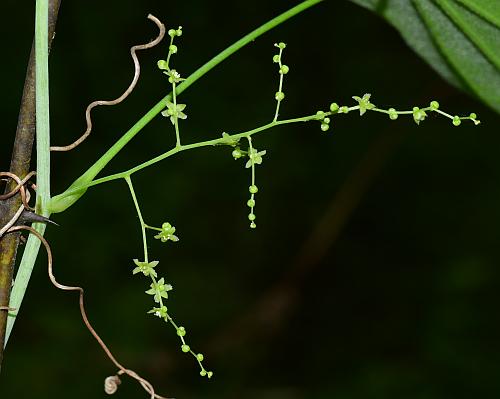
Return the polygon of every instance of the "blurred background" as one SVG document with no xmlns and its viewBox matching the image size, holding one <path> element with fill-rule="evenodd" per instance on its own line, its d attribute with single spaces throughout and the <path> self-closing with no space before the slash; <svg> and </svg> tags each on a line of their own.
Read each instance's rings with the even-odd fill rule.
<svg viewBox="0 0 500 399">
<path fill-rule="evenodd" d="M 50 227 L 47 234 L 54 254 L 58 280 L 86 288 L 87 309 L 93 324 L 121 362 L 148 378 L 162 395 L 179 398 L 448 398 L 493 397 L 500 394 L 500 295 L 499 286 L 500 184 L 498 116 L 473 98 L 451 87 L 405 45 L 397 32 L 377 16 L 349 2 L 328 1 L 309 10 L 256 40 L 208 74 L 182 95 L 189 118 L 181 124 L 183 142 L 189 143 L 251 129 L 272 119 L 279 76 L 272 61 L 275 41 L 287 42 L 283 60 L 289 66 L 281 115 L 285 118 L 311 114 L 333 102 L 351 105 L 351 96 L 372 93 L 372 101 L 380 107 L 406 109 L 436 100 L 451 114 L 477 113 L 483 124 L 464 123 L 457 129 L 449 120 L 432 115 L 418 127 L 410 117 L 393 121 L 377 113 L 338 115 L 327 134 L 315 123 L 286 126 L 255 136 L 254 146 L 268 151 L 257 171 L 256 231 L 247 227 L 249 173 L 244 161 L 234 161 L 229 147 L 205 148 L 183 153 L 135 175 L 134 182 L 147 224 L 158 225 L 167 220 L 176 226 L 180 242 L 163 244 L 149 237 L 151 258 L 159 260 L 158 273 L 175 286 L 167 304 L 176 321 L 187 329 L 190 347 L 205 354 L 205 366 L 215 373 L 211 381 L 200 377 L 195 359 L 182 353 L 174 330 L 146 312 L 153 304 L 145 293 L 149 280 L 132 275 L 132 259 L 143 257 L 139 224 L 125 182 L 117 181 L 90 189 L 84 198 L 63 214 L 52 215 L 60 227 Z M 51 124 L 53 145 L 69 144 L 85 130 L 84 109 L 91 100 L 118 98 L 134 74 L 128 47 L 153 39 L 157 29 L 145 18 L 150 11 L 171 28 L 184 27 L 172 64 L 184 77 L 247 32 L 291 6 L 286 2 L 256 0 L 251 3 L 222 1 L 132 2 L 109 0 L 105 2 L 62 2 L 51 58 Z M 80 321 L 77 295 L 56 290 L 49 282 L 43 253 L 35 269 L 20 316 L 6 351 L 0 383 L 0 397 L 103 398 L 102 380 L 116 371 Z M 52 193 L 60 193 L 169 90 L 169 83 L 156 67 L 156 60 L 166 57 L 166 43 L 140 54 L 142 77 L 133 95 L 121 105 L 93 111 L 94 133 L 74 152 L 53 154 Z M 6 1 L 0 31 L 4 41 L 1 68 L 3 132 L 0 143 L 0 169 L 7 171 L 33 31 L 34 2 Z M 121 171 L 168 150 L 176 139 L 169 120 L 157 116 L 100 175 Z M 148 397 L 136 383 L 125 378 L 117 398 Z"/>
</svg>

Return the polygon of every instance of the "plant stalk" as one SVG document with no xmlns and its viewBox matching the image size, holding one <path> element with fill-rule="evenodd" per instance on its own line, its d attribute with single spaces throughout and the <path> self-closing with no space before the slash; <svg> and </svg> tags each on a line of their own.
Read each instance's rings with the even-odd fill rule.
<svg viewBox="0 0 500 399">
<path fill-rule="evenodd" d="M 33 43 L 27 68 L 13 149 L 11 159 L 10 172 L 22 178 L 29 172 L 33 144 L 35 133 L 35 52 Z M 19 242 L 19 233 L 5 235 L 0 241 L 0 306 L 8 306 L 11 293 L 14 266 Z M 49 51 L 53 38 L 61 0 L 50 0 L 48 18 L 48 43 Z M 14 196 L 1 207 L 0 226 L 5 224 L 10 219 L 21 204 L 20 196 Z M 3 358 L 3 354 L 6 338 L 7 312 L 3 311 L 0 314 L 0 371 Z M 9 182 L 4 192 L 8 192 L 14 188 L 15 182 Z"/>
</svg>

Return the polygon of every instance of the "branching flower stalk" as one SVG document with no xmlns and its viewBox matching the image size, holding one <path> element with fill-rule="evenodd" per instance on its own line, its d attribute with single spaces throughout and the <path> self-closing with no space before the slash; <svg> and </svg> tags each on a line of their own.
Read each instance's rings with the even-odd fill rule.
<svg viewBox="0 0 500 399">
<path fill-rule="evenodd" d="M 140 222 L 144 255 L 144 261 L 133 260 L 136 267 L 132 270 L 134 275 L 140 273 L 151 279 L 150 287 L 145 293 L 153 296 L 154 302 L 159 305 L 154 307 L 148 312 L 170 324 L 175 328 L 177 334 L 181 341 L 181 350 L 185 353 L 189 353 L 195 358 L 199 365 L 200 369 L 200 375 L 210 378 L 213 376 L 213 372 L 205 369 L 203 365 L 204 355 L 201 353 L 195 353 L 187 343 L 185 337 L 187 333 L 185 327 L 177 325 L 171 316 L 164 302 L 168 297 L 168 292 L 173 290 L 172 285 L 165 282 L 163 277 L 158 280 L 158 275 L 155 269 L 160 261 L 150 261 L 148 254 L 146 229 L 160 232 L 154 238 L 164 242 L 171 241 L 176 242 L 180 239 L 174 234 L 176 230 L 169 222 L 164 222 L 161 228 L 150 226 L 145 223 L 135 191 L 130 176 L 126 176 L 125 180 L 127 184 Z"/>
</svg>

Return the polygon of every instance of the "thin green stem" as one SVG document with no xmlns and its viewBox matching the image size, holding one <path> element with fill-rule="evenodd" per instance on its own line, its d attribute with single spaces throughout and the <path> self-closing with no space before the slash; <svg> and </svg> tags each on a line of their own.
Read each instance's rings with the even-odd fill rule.
<svg viewBox="0 0 500 399">
<path fill-rule="evenodd" d="M 283 67 L 281 56 L 282 58 L 283 48 L 280 47 L 279 52 L 279 62 L 278 64 L 280 73 L 278 74 L 280 75 L 278 93 L 282 93 L 284 75 L 281 71 L 282 65 Z M 276 106 L 275 113 L 273 120 L 275 123 L 278 119 L 280 106 L 282 99 L 278 98 L 276 98 L 277 102 Z"/>
<path fill-rule="evenodd" d="M 276 126 L 310 121 L 316 119 L 316 115 L 309 115 L 307 116 L 272 122 L 253 129 L 249 131 L 231 135 L 228 137 L 223 137 L 216 139 L 208 140 L 191 144 L 183 145 L 174 148 L 126 171 L 107 176 L 97 179 L 85 184 L 75 186 L 73 185 L 64 192 L 52 198 L 51 210 L 55 212 L 59 212 L 60 204 L 65 204 L 67 198 L 74 196 L 91 187 L 111 181 L 124 178 L 180 152 L 203 147 L 222 145 L 229 139 L 236 140 L 268 130 Z"/>
<path fill-rule="evenodd" d="M 176 148 L 177 148 L 181 147 L 180 134 L 178 123 L 177 104 L 177 100 L 176 85 L 175 81 L 173 81 L 172 86 L 172 96 L 173 100 L 174 108 L 176 112 L 173 116 L 174 120 L 174 124 L 176 137 Z"/>
<path fill-rule="evenodd" d="M 166 61 L 166 66 L 167 70 L 170 70 L 169 64 L 172 53 L 170 50 L 171 45 L 172 46 L 174 39 L 175 36 L 170 36 L 170 40 L 169 49 Z"/>
<path fill-rule="evenodd" d="M 134 190 L 130 175 L 123 177 L 127 183 L 133 202 L 135 206 L 140 223 L 141 227 L 143 245 L 144 255 L 144 261 L 149 263 L 148 256 L 147 242 L 146 229 L 146 225 L 143 218 L 137 198 Z"/>
<path fill-rule="evenodd" d="M 37 0 L 36 5 L 35 28 L 35 54 L 36 64 L 35 68 L 36 74 L 35 86 L 36 104 L 36 141 L 37 163 L 37 200 L 36 209 L 41 214 L 46 215 L 47 207 L 50 200 L 50 134 L 49 111 L 49 93 L 48 48 L 48 20 L 49 0 Z"/>
</svg>

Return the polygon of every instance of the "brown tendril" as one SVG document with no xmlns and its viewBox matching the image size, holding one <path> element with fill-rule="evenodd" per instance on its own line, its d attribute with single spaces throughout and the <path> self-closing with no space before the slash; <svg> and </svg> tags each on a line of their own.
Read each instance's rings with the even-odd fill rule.
<svg viewBox="0 0 500 399">
<path fill-rule="evenodd" d="M 5 233 L 9 232 L 9 230 L 18 220 L 21 216 L 25 209 L 32 210 L 29 206 L 29 201 L 31 196 L 30 192 L 25 190 L 24 185 L 25 183 L 34 172 L 32 172 L 22 180 L 16 175 L 9 172 L 0 172 L 0 175 L 5 175 L 16 181 L 18 184 L 15 189 L 5 195 L 10 196 L 10 194 L 15 192 L 20 191 L 23 202 L 19 208 L 9 221 L 0 229 L 0 239 Z"/>
<path fill-rule="evenodd" d="M 119 370 L 116 376 L 107 377 L 105 381 L 105 389 L 108 394 L 108 387 L 112 395 L 116 390 L 111 387 L 113 381 L 117 389 L 118 386 L 119 376 L 125 374 L 138 381 L 145 390 L 150 396 L 151 399 L 168 399 L 156 394 L 151 383 L 150 383 L 132 370 L 126 368 L 119 363 L 113 355 L 107 346 L 92 326 L 86 314 L 84 303 L 84 292 L 83 288 L 76 286 L 69 286 L 61 284 L 57 281 L 53 273 L 53 258 L 50 246 L 46 239 L 36 230 L 29 226 L 21 225 L 23 226 L 14 226 L 9 229 L 7 233 L 24 230 L 26 230 L 35 235 L 42 243 L 46 249 L 48 261 L 48 276 L 54 286 L 60 290 L 69 291 L 79 291 L 79 300 L 80 312 L 85 325 L 90 332 L 109 358 Z"/>
<path fill-rule="evenodd" d="M 130 52 L 134 63 L 135 71 L 133 79 L 126 91 L 119 97 L 117 99 L 108 101 L 102 100 L 95 101 L 88 105 L 85 116 L 86 116 L 86 120 L 87 126 L 86 130 L 81 137 L 71 144 L 66 146 L 51 146 L 50 151 L 69 151 L 73 149 L 83 142 L 90 134 L 92 129 L 91 110 L 95 107 L 101 105 L 107 105 L 109 106 L 119 104 L 127 98 L 134 89 L 138 81 L 140 74 L 140 64 L 136 52 L 138 50 L 143 50 L 151 48 L 157 45 L 163 38 L 165 34 L 165 27 L 159 19 L 150 14 L 149 14 L 147 18 L 154 22 L 157 26 L 159 30 L 158 36 L 153 40 L 146 44 L 131 46 Z"/>
<path fill-rule="evenodd" d="M 18 176 L 10 172 L 0 172 L 0 177 L 4 176 L 16 181 L 17 184 L 15 188 L 9 192 L 0 196 L 0 200 L 5 200 L 13 196 L 18 192 L 20 192 L 23 204 L 25 208 L 31 210 L 26 197 L 26 191 L 24 186 L 28 181 L 32 177 L 37 174 L 34 170 L 26 175 L 24 179 L 21 180 Z M 6 180 L 5 178 L 1 180 Z"/>
</svg>

